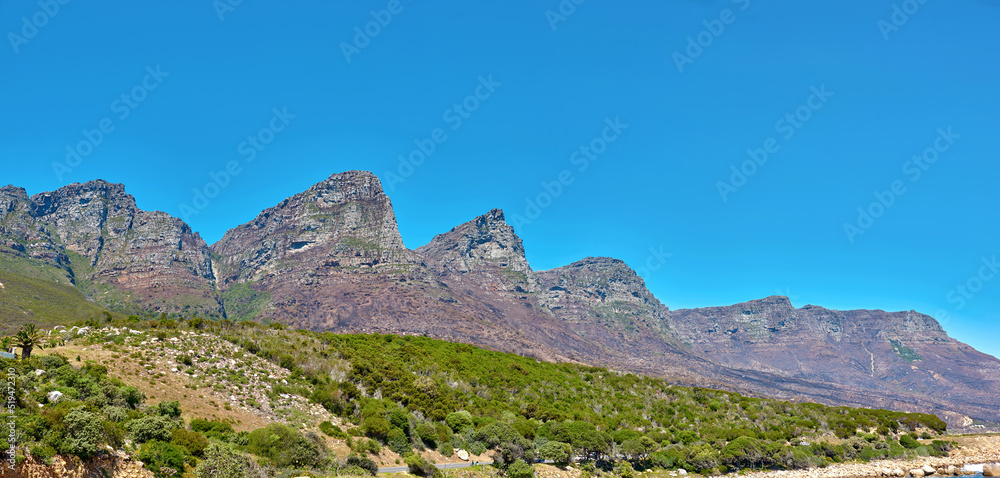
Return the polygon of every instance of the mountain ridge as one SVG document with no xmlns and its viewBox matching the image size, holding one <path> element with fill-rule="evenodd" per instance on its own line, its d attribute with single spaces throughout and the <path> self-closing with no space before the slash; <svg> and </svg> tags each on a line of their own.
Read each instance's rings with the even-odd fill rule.
<svg viewBox="0 0 1000 478">
<path fill-rule="evenodd" d="M 499 209 L 492 209 L 412 250 L 404 247 L 391 202 L 373 173 L 362 171 L 340 172 L 272 206 L 209 246 L 182 221 L 165 213 L 141 211 L 122 185 L 97 180 L 31 196 L 16 186 L 0 187 L 0 256 L 8 264 L 29 262 L 79 288 L 96 300 L 120 306 L 128 301 L 156 311 L 281 322 L 313 330 L 423 334 L 549 360 L 601 364 L 670 378 L 684 384 L 731 389 L 770 396 L 859 405 L 931 409 L 955 423 L 966 423 L 968 416 L 1000 422 L 1000 401 L 987 395 L 1000 387 L 1000 361 L 949 337 L 933 318 L 916 312 L 871 310 L 838 311 L 810 305 L 796 309 L 787 297 L 773 296 L 727 306 L 671 310 L 650 292 L 634 270 L 617 258 L 590 257 L 546 271 L 534 271 L 525 257 L 524 244 Z"/>
</svg>

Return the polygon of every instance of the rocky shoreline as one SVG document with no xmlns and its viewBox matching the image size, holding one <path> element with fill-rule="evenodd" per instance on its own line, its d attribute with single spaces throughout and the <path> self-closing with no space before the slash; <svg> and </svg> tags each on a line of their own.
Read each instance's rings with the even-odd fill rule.
<svg viewBox="0 0 1000 478">
<path fill-rule="evenodd" d="M 978 436 L 976 437 L 953 437 L 958 446 L 946 457 L 921 457 L 916 459 L 894 460 L 882 460 L 863 463 L 849 463 L 837 464 L 826 467 L 801 470 L 785 470 L 752 472 L 740 475 L 749 478 L 862 478 L 885 477 L 904 477 L 921 478 L 931 476 L 955 476 L 979 474 L 986 476 L 1000 476 L 1000 436 Z"/>
</svg>

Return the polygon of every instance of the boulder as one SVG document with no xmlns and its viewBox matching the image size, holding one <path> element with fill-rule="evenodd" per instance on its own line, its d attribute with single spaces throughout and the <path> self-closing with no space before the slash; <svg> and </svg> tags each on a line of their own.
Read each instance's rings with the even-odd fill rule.
<svg viewBox="0 0 1000 478">
<path fill-rule="evenodd" d="M 893 470 L 893 475 L 897 477 L 902 477 L 906 476 L 906 473 L 901 468 L 897 468 Z"/>
<path fill-rule="evenodd" d="M 960 469 L 953 465 L 949 465 L 946 470 L 946 473 L 953 476 L 958 474 Z"/>
<path fill-rule="evenodd" d="M 56 391 L 52 391 L 47 393 L 47 398 L 50 403 L 56 403 L 62 398 L 64 394 L 62 392 Z"/>
<path fill-rule="evenodd" d="M 678 474 L 681 476 L 687 476 L 688 472 L 685 469 L 681 468 L 679 469 L 678 470 Z"/>
<path fill-rule="evenodd" d="M 996 477 L 1000 476 L 1000 465 L 992 464 L 988 464 L 983 466 L 983 477 Z"/>
<path fill-rule="evenodd" d="M 456 453 L 458 457 L 464 461 L 468 461 L 470 457 L 469 452 L 463 449 L 459 449 Z"/>
<path fill-rule="evenodd" d="M 911 469 L 908 474 L 914 478 L 922 478 L 926 475 L 925 474 L 923 470 L 919 468 L 915 468 L 917 469 Z"/>
<path fill-rule="evenodd" d="M 921 468 L 924 473 L 925 476 L 929 475 L 933 475 L 936 471 L 936 469 L 935 468 L 930 466 L 931 465 L 925 465 Z"/>
</svg>

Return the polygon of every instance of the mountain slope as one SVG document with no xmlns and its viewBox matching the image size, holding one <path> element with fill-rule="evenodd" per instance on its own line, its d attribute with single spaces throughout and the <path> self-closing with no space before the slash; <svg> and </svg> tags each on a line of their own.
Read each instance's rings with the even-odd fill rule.
<svg viewBox="0 0 1000 478">
<path fill-rule="evenodd" d="M 534 271 L 524 256 L 524 244 L 497 208 L 434 237 L 428 244 L 411 251 L 403 245 L 390 199 L 371 172 L 351 171 L 334 175 L 266 210 L 250 222 L 233 228 L 210 248 L 186 224 L 163 213 L 140 211 L 121 185 L 95 181 L 29 197 L 22 188 L 0 187 L 0 271 L 18 284 L 55 284 L 51 296 L 62 297 L 70 306 L 40 311 L 41 295 L 4 304 L 5 318 L 46 317 L 88 313 L 99 306 L 282 323 L 315 331 L 389 333 L 430 336 L 548 360 L 594 364 L 668 378 L 678 383 L 797 400 L 933 412 L 960 426 L 974 419 L 1000 422 L 1000 361 L 949 338 L 934 319 L 916 312 L 834 311 L 810 305 L 796 310 L 785 297 L 773 297 L 731 306 L 669 311 L 647 288 L 641 278 L 622 261 L 610 258 L 587 258 L 549 271 Z"/>
</svg>

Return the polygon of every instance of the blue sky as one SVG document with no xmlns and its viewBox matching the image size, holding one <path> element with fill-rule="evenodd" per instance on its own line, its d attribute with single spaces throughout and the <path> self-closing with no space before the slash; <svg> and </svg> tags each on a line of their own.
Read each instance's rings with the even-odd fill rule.
<svg viewBox="0 0 1000 478">
<path fill-rule="evenodd" d="M 5 2 L 0 3 L 0 127 L 0 183 L 24 186 L 31 194 L 97 178 L 125 183 L 142 208 L 184 216 L 208 241 L 334 172 L 362 168 L 380 175 L 393 201 L 404 241 L 411 248 L 494 207 L 503 208 L 525 242 L 529 261 L 538 270 L 561 266 L 586 256 L 614 256 L 641 270 L 653 292 L 672 309 L 728 304 L 781 293 L 798 305 L 919 311 L 936 316 L 951 335 L 993 355 L 1000 355 L 1000 280 L 994 281 L 1000 165 L 1000 94 L 997 90 L 1000 0 L 850 0 L 832 3 L 745 0 L 476 2 L 369 1 L 337 2 L 186 1 L 182 2 Z"/>
</svg>

